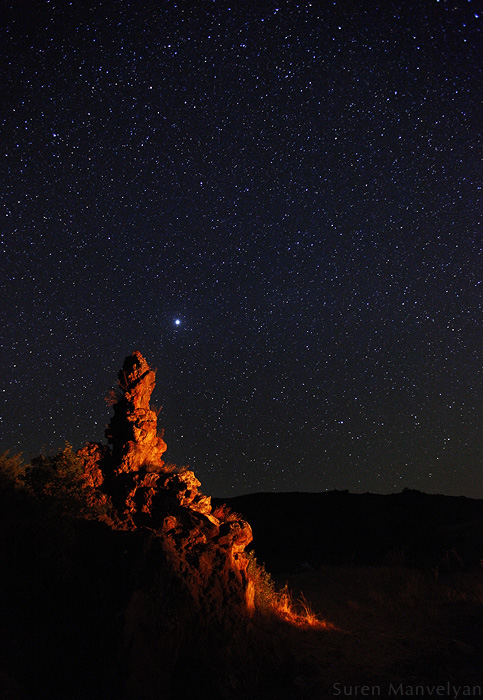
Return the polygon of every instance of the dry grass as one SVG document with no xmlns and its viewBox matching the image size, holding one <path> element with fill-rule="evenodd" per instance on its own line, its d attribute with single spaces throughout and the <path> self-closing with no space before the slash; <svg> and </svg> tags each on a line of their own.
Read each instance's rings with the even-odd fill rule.
<svg viewBox="0 0 483 700">
<path fill-rule="evenodd" d="M 309 627 L 321 629 L 335 629 L 335 626 L 325 620 L 320 619 L 313 609 L 310 603 L 309 603 L 302 592 L 298 598 L 294 597 L 286 584 L 281 590 L 275 592 L 272 607 L 273 612 L 284 620 L 299 627 Z"/>
<path fill-rule="evenodd" d="M 332 629 L 335 627 L 330 623 L 321 619 L 313 610 L 309 602 L 302 593 L 296 599 L 286 584 L 280 588 L 277 587 L 271 576 L 266 570 L 264 565 L 258 563 L 252 550 L 248 555 L 249 561 L 248 574 L 254 585 L 255 591 L 255 607 L 259 614 L 266 617 L 275 616 L 288 623 L 301 627 L 309 627 L 321 629 Z"/>
<path fill-rule="evenodd" d="M 229 506 L 224 503 L 221 504 L 216 506 L 212 511 L 212 515 L 218 519 L 223 522 L 240 520 L 244 517 L 238 513 L 234 512 Z"/>
<path fill-rule="evenodd" d="M 329 619 L 333 623 L 326 634 L 293 638 L 293 652 L 303 670 L 297 682 L 299 686 L 298 697 L 311 700 L 333 697 L 333 683 L 352 685 L 376 684 L 384 691 L 391 684 L 408 683 L 442 684 L 449 680 L 460 685 L 482 685 L 483 652 L 483 572 L 454 572 L 437 576 L 432 571 L 424 572 L 397 565 L 376 567 L 325 566 L 318 569 L 288 576 L 288 584 L 297 596 L 306 595 L 317 619 Z"/>
</svg>

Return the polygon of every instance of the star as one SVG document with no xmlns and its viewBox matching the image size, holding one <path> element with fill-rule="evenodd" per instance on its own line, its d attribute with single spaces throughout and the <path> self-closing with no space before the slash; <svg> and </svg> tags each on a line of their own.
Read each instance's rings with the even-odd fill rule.
<svg viewBox="0 0 483 700">
<path fill-rule="evenodd" d="M 381 4 L 381 11 L 348 13 L 345 3 L 281 3 L 258 21 L 244 4 L 191 10 L 187 28 L 183 3 L 165 3 L 148 24 L 133 3 L 112 3 L 112 13 L 102 2 L 86 23 L 67 3 L 37 3 L 36 33 L 18 31 L 23 25 L 22 3 L 12 3 L 4 42 L 12 59 L 4 77 L 9 89 L 9 125 L 2 143 L 7 186 L 0 189 L 0 205 L 8 215 L 0 233 L 2 313 L 2 366 L 10 367 L 0 390 L 0 449 L 34 455 L 61 447 L 63 433 L 75 447 L 103 439 L 104 414 L 91 413 L 106 385 L 88 380 L 89 389 L 66 401 L 90 355 L 116 376 L 112 345 L 120 359 L 136 348 L 171 381 L 159 382 L 172 463 L 191 463 L 206 492 L 218 496 L 268 490 L 351 490 L 388 492 L 404 473 L 402 487 L 483 497 L 480 429 L 483 413 L 478 340 L 473 331 L 483 324 L 480 224 L 481 175 L 473 141 L 481 123 L 481 102 L 474 84 L 481 79 L 476 53 L 480 42 L 482 12 L 462 2 L 458 20 L 442 0 L 427 13 L 418 0 Z M 28 57 L 43 55 L 41 73 Z M 60 25 L 66 28 L 65 43 L 57 42 Z M 213 50 L 212 40 L 231 51 Z M 105 128 L 108 114 L 116 128 Z M 133 80 L 138 71 L 150 80 Z M 166 44 L 157 34 L 162 23 Z"/>
</svg>

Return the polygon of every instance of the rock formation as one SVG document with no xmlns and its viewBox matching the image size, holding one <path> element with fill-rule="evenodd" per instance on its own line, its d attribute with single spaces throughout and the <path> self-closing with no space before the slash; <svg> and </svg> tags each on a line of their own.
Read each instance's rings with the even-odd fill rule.
<svg viewBox="0 0 483 700">
<path fill-rule="evenodd" d="M 105 433 L 108 443 L 112 445 L 112 457 L 115 474 L 137 472 L 144 467 L 152 466 L 154 472 L 164 465 L 160 458 L 166 450 L 166 443 L 157 433 L 157 414 L 150 408 L 149 401 L 155 386 L 155 373 L 139 352 L 135 352 L 125 359 L 123 367 L 118 374 L 118 385 L 122 393 L 118 401 L 114 403 L 114 415 Z"/>
<path fill-rule="evenodd" d="M 114 414 L 105 434 L 110 446 L 90 442 L 78 454 L 84 460 L 85 482 L 97 504 L 105 504 L 106 518 L 115 529 L 145 533 L 139 563 L 141 588 L 134 593 L 126 609 L 125 639 L 133 693 L 145 693 L 147 688 L 155 687 L 161 656 L 163 668 L 176 667 L 176 658 L 165 661 L 181 643 L 179 629 L 183 629 L 187 619 L 221 627 L 245 624 L 254 608 L 254 590 L 247 574 L 248 561 L 244 549 L 253 540 L 249 523 L 223 509 L 213 512 L 210 498 L 199 492 L 200 483 L 190 469 L 166 467 L 162 458 L 167 446 L 157 429 L 157 413 L 150 408 L 150 398 L 155 385 L 155 374 L 139 351 L 126 358 L 118 377 L 119 391 L 113 406 Z M 151 658 L 152 672 L 146 672 L 147 657 Z M 179 615 L 187 618 L 180 623 Z"/>
</svg>

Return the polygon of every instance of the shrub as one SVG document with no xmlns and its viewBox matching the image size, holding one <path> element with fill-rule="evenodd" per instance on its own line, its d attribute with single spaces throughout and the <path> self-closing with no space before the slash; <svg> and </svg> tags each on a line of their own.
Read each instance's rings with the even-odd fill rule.
<svg viewBox="0 0 483 700">
<path fill-rule="evenodd" d="M 96 512 L 96 508 L 93 504 L 89 492 L 85 487 L 83 461 L 73 450 L 71 444 L 67 443 L 65 448 L 52 456 L 41 455 L 33 459 L 30 464 L 26 467 L 24 480 L 27 488 L 38 498 L 46 501 L 53 509 L 61 514 L 76 517 L 95 517 L 101 514 Z"/>
<path fill-rule="evenodd" d="M 21 453 L 11 455 L 9 450 L 7 450 L 0 455 L 0 487 L 4 488 L 6 487 L 21 488 L 23 485 L 23 481 L 25 473 L 25 465 L 22 459 Z"/>
</svg>

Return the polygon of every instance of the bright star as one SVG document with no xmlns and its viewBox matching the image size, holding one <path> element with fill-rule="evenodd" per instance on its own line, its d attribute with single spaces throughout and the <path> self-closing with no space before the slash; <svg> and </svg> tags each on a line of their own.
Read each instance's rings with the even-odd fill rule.
<svg viewBox="0 0 483 700">
<path fill-rule="evenodd" d="M 181 324 L 181 320 L 178 318 L 176 318 L 174 322 L 176 326 L 180 326 Z"/>
</svg>

